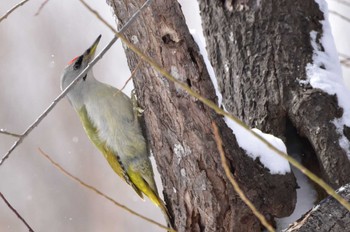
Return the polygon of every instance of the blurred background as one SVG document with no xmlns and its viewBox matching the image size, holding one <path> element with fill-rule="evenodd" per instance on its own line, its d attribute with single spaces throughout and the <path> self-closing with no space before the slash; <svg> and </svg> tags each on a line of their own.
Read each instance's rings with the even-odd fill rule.
<svg viewBox="0 0 350 232">
<path fill-rule="evenodd" d="M 163 230 L 117 207 L 103 198 L 77 184 L 57 170 L 37 152 L 39 147 L 70 172 L 113 198 L 117 201 L 144 215 L 165 224 L 161 211 L 147 199 L 143 202 L 129 186 L 120 180 L 108 165 L 104 158 L 90 142 L 84 132 L 77 115 L 66 99 L 64 98 L 12 154 L 0 168 L 0 191 L 35 231 L 73 231 L 163 231 Z M 22 133 L 49 105 L 60 92 L 60 74 L 70 60 L 85 51 L 100 33 L 102 38 L 98 52 L 111 40 L 113 34 L 78 1 L 66 0 L 49 0 L 38 16 L 34 16 L 44 0 L 31 0 L 0 23 L 0 128 L 17 133 Z M 119 40 L 94 68 L 95 75 L 99 80 L 121 88 L 130 74 L 122 47 Z M 330 18 L 337 48 L 342 60 L 350 55 L 350 23 L 333 13 Z M 0 199 L 0 232 L 28 231 L 26 227 Z M 197 33 L 201 31 L 197 0 L 180 0 L 189 28 L 196 29 Z M 89 0 L 88 3 L 113 25 L 115 25 L 112 9 L 103 1 Z M 336 0 L 329 0 L 329 9 L 349 17 L 350 8 Z M 15 138 L 0 134 L 0 157 L 14 144 Z M 0 17 L 4 14 L 20 0 L 0 0 Z M 343 65 L 344 79 L 350 87 L 349 68 Z M 133 89 L 130 82 L 124 92 L 128 94 Z M 159 176 L 156 176 L 159 190 L 162 190 Z"/>
</svg>

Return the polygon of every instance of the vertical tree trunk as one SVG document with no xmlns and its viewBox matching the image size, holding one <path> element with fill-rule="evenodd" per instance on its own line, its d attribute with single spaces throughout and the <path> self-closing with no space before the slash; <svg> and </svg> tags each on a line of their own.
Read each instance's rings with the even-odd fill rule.
<svg viewBox="0 0 350 232">
<path fill-rule="evenodd" d="M 263 131 L 288 140 L 289 135 L 286 131 L 286 127 L 294 127 L 303 143 L 300 152 L 314 161 L 308 166 L 315 171 L 318 160 L 323 178 L 336 188 L 350 181 L 350 164 L 345 150 L 340 147 L 339 142 L 340 135 L 337 131 L 332 121 L 342 116 L 342 110 L 338 105 L 336 96 L 331 96 L 319 89 L 314 89 L 308 84 L 301 84 L 300 80 L 306 80 L 306 65 L 312 62 L 313 49 L 311 44 L 310 31 L 316 31 L 318 36 L 316 41 L 323 50 L 319 40 L 323 33 L 320 21 L 325 19 L 316 1 L 304 0 L 289 1 L 283 0 L 239 0 L 235 1 L 229 0 L 223 1 L 199 0 L 201 13 L 210 59 L 214 67 L 223 96 L 223 103 L 228 110 L 239 117 L 250 126 L 257 127 Z"/>
<path fill-rule="evenodd" d="M 173 83 L 163 77 L 149 65 L 142 61 L 141 65 L 134 77 L 134 82 L 139 101 L 144 110 L 144 115 L 148 133 L 148 139 L 157 163 L 164 187 L 164 197 L 170 211 L 173 215 L 175 228 L 179 231 L 261 231 L 261 226 L 259 222 L 234 191 L 223 170 L 211 126 L 212 120 L 216 123 L 220 130 L 226 156 L 230 163 L 232 172 L 247 196 L 264 215 L 270 220 L 274 216 L 286 216 L 293 211 L 295 203 L 295 180 L 293 174 L 289 173 L 285 175 L 271 175 L 268 170 L 247 156 L 244 151 L 238 145 L 232 132 L 224 123 L 223 118 L 184 91 Z M 161 65 L 176 78 L 187 84 L 194 90 L 212 101 L 216 101 L 215 92 L 204 63 L 197 46 L 190 34 L 178 3 L 172 0 L 154 0 L 137 21 L 125 32 L 125 36 L 145 53 Z M 143 1 L 137 0 L 110 0 L 109 3 L 113 8 L 121 25 L 142 5 Z M 140 62 L 140 58 L 127 48 L 126 53 L 131 71 Z"/>
</svg>

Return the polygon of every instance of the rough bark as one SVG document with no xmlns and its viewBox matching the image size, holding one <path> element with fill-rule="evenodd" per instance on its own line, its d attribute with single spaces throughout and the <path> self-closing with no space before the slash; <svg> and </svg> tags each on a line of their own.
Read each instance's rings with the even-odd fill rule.
<svg viewBox="0 0 350 232">
<path fill-rule="evenodd" d="M 308 167 L 315 170 L 317 165 L 317 159 L 320 165 L 321 176 L 333 186 L 338 187 L 350 181 L 350 164 L 345 151 L 339 145 L 339 135 L 331 121 L 342 116 L 342 110 L 338 105 L 336 96 L 331 96 L 321 90 L 312 88 L 309 84 L 301 85 L 299 80 L 306 80 L 306 65 L 312 62 L 313 49 L 311 45 L 310 32 L 313 30 L 318 32 L 318 41 L 322 32 L 322 26 L 320 21 L 325 19 L 316 1 L 306 0 L 287 1 L 261 0 L 216 1 L 208 0 L 199 0 L 203 26 L 209 52 L 210 59 L 215 71 L 223 97 L 223 103 L 228 110 L 239 117 L 247 124 L 287 140 L 289 135 L 286 131 L 286 126 L 296 128 L 297 134 L 304 143 L 302 154 L 308 154 L 308 158 L 316 155 L 317 157 Z"/>
<path fill-rule="evenodd" d="M 322 201 L 316 206 L 301 218 L 286 229 L 285 232 L 307 232 L 311 231 L 326 232 L 330 232 L 349 231 L 350 225 L 350 212 L 345 208 L 337 201 L 333 197 L 328 197 Z M 337 192 L 348 201 L 350 201 L 350 186 L 349 184 L 340 188 Z"/>
<path fill-rule="evenodd" d="M 190 96 L 173 83 L 163 77 L 149 65 L 143 62 L 134 77 L 134 83 L 140 104 L 143 108 L 150 146 L 154 154 L 164 187 L 164 197 L 170 211 L 173 215 L 175 228 L 179 231 L 261 231 L 261 225 L 237 195 L 228 181 L 222 167 L 211 127 L 211 122 L 215 121 L 220 130 L 223 141 L 225 153 L 229 161 L 235 177 L 243 190 L 258 209 L 269 219 L 275 216 L 283 217 L 293 212 L 295 201 L 295 180 L 293 174 L 281 175 L 271 175 L 267 169 L 247 156 L 244 151 L 238 146 L 234 135 L 224 122 L 223 118 L 197 100 Z M 212 101 L 216 101 L 215 92 L 200 54 L 198 48 L 189 32 L 178 3 L 172 0 L 154 0 L 137 21 L 125 32 L 125 36 L 145 53 L 159 63 L 176 78 L 188 84 L 191 88 Z M 142 5 L 143 1 L 131 0 L 110 0 L 109 3 L 113 8 L 121 25 Z M 126 47 L 126 53 L 131 71 L 141 59 Z"/>
</svg>

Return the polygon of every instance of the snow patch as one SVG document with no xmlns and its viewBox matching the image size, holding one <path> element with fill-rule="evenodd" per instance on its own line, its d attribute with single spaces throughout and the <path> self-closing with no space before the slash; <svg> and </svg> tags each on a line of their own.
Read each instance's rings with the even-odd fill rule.
<svg viewBox="0 0 350 232">
<path fill-rule="evenodd" d="M 344 125 L 350 126 L 350 92 L 346 87 L 343 78 L 340 64 L 334 42 L 328 18 L 328 7 L 326 1 L 322 0 L 316 0 L 321 10 L 324 14 L 325 19 L 320 21 L 323 28 L 323 32 L 320 36 L 317 31 L 311 31 L 310 34 L 311 44 L 314 50 L 313 58 L 313 62 L 306 65 L 307 80 L 300 81 L 301 84 L 305 84 L 309 83 L 313 88 L 318 88 L 331 95 L 336 95 L 337 97 L 339 106 L 343 108 L 343 116 L 332 121 L 335 126 L 336 126 L 338 134 L 340 135 L 339 144 L 347 153 L 349 160 L 350 158 L 350 142 L 345 136 L 343 132 Z"/>
<path fill-rule="evenodd" d="M 269 169 L 271 174 L 283 174 L 290 173 L 291 169 L 288 161 L 269 148 L 267 145 L 257 138 L 251 135 L 251 132 L 235 122 L 225 116 L 225 121 L 227 125 L 231 128 L 236 137 L 238 143 L 241 148 L 244 149 L 251 158 L 255 159 L 259 158 L 260 162 L 268 169 Z M 270 134 L 264 133 L 258 129 L 254 128 L 252 130 L 259 135 L 265 139 L 275 147 L 282 152 L 287 153 L 285 145 L 282 140 Z"/>
<path fill-rule="evenodd" d="M 287 217 L 281 218 L 276 218 L 276 224 L 277 226 L 276 231 L 281 231 L 286 228 L 291 224 L 293 223 L 313 207 L 317 197 L 317 194 L 312 185 L 306 176 L 297 169 L 293 167 L 292 169 L 295 176 L 297 180 L 297 183 L 300 188 L 297 189 L 297 200 L 296 204 L 295 209 L 291 215 Z M 300 162 L 300 160 L 297 161 Z"/>
</svg>

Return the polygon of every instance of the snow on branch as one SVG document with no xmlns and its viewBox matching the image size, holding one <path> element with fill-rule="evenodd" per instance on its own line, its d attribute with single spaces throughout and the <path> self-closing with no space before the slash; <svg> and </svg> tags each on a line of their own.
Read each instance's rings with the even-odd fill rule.
<svg viewBox="0 0 350 232">
<path fill-rule="evenodd" d="M 307 64 L 306 68 L 307 78 L 308 79 L 299 81 L 302 84 L 309 84 L 314 88 L 320 89 L 330 95 L 337 95 L 338 104 L 343 110 L 343 114 L 341 118 L 336 118 L 332 121 L 335 126 L 340 137 L 339 140 L 339 144 L 347 154 L 350 160 L 350 142 L 344 134 L 344 126 L 350 126 L 350 94 L 344 82 L 338 55 L 335 46 L 330 24 L 328 18 L 329 9 L 325 1 L 317 0 L 320 10 L 324 15 L 324 19 L 319 21 L 322 25 L 322 32 L 314 31 L 310 31 L 310 41 L 313 48 L 313 53 L 312 62 Z"/>
</svg>

